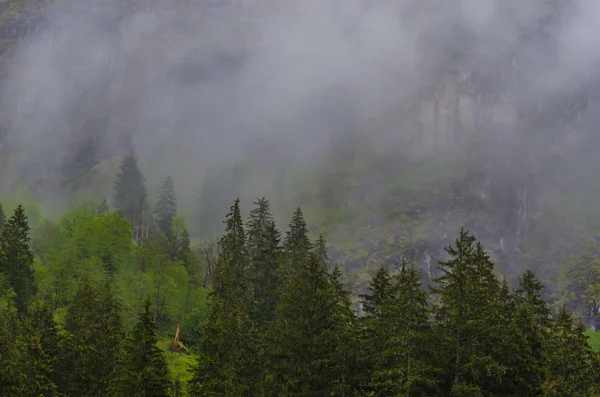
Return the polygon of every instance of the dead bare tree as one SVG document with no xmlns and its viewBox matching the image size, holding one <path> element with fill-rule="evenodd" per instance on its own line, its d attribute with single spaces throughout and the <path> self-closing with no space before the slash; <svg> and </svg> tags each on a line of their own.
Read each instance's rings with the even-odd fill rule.
<svg viewBox="0 0 600 397">
<path fill-rule="evenodd" d="M 207 287 L 210 283 L 212 279 L 213 272 L 217 263 L 219 255 L 219 248 L 217 242 L 214 240 L 208 240 L 202 242 L 198 247 L 198 252 L 204 262 L 205 266 L 205 272 L 203 284 L 204 287 Z"/>
</svg>

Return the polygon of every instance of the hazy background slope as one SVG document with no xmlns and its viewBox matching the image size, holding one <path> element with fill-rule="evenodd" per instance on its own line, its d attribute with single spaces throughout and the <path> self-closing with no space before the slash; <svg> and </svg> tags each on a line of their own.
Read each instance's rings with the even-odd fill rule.
<svg viewBox="0 0 600 397">
<path fill-rule="evenodd" d="M 600 43 L 595 33 L 600 7 L 594 0 L 551 1 L 547 0 L 417 0 L 375 1 L 359 0 L 222 1 L 24 0 L 3 3 L 4 46 L 1 121 L 0 187 L 5 195 L 26 184 L 51 215 L 84 198 L 110 199 L 119 159 L 132 148 L 138 154 L 151 193 L 168 173 L 174 177 L 182 210 L 196 236 L 210 236 L 220 232 L 222 216 L 235 196 L 240 196 L 247 209 L 255 196 L 268 195 L 283 226 L 296 205 L 303 206 L 314 233 L 324 232 L 332 244 L 332 258 L 343 263 L 349 280 L 361 286 L 366 276 L 364 269 L 382 264 L 395 265 L 401 252 L 420 263 L 429 277 L 445 246 L 463 224 L 485 243 L 508 276 L 527 265 L 540 269 L 560 263 L 580 240 L 594 235 L 600 224 L 597 133 L 599 93 L 597 71 Z"/>
</svg>

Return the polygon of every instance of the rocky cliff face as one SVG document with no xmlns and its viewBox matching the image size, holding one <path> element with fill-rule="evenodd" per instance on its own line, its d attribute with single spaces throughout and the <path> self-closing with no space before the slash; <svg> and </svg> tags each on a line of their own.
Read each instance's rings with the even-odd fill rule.
<svg viewBox="0 0 600 397">
<path fill-rule="evenodd" d="M 584 1 L 518 0 L 411 0 L 368 2 L 304 1 L 306 8 L 268 1 L 143 2 L 139 1 L 61 1 L 44 13 L 47 24 L 31 47 L 24 43 L 18 70 L 4 91 L 3 130 L 13 131 L 12 139 L 32 153 L 12 172 L 9 187 L 25 182 L 36 188 L 80 189 L 90 183 L 90 169 L 134 146 L 148 159 L 169 159 L 167 164 L 186 177 L 209 162 L 237 157 L 237 153 L 214 150 L 266 130 L 271 141 L 286 133 L 298 137 L 278 159 L 299 156 L 322 146 L 322 136 L 356 133 L 380 145 L 366 169 L 355 172 L 344 161 L 355 154 L 342 153 L 339 169 L 321 184 L 326 208 L 361 209 L 332 227 L 332 239 L 356 245 L 335 255 L 347 262 L 350 272 L 366 263 L 397 264 L 399 252 L 407 252 L 432 277 L 437 261 L 462 224 L 477 233 L 508 274 L 526 264 L 530 240 L 538 238 L 540 217 L 556 211 L 555 189 L 574 192 L 582 206 L 595 190 L 583 185 L 593 178 L 586 171 L 592 169 L 600 91 L 589 59 L 584 63 L 570 47 L 578 40 L 569 36 L 582 17 L 577 8 Z M 11 41 L 30 36 L 31 23 L 16 29 L 13 16 L 0 29 Z M 303 192 L 288 201 L 310 206 L 310 189 L 300 184 Z M 316 173 L 325 174 L 332 169 L 330 163 Z M 569 58 L 586 67 L 569 67 Z M 199 184 L 201 177 L 185 184 Z M 323 158 L 335 158 L 328 151 Z"/>
</svg>

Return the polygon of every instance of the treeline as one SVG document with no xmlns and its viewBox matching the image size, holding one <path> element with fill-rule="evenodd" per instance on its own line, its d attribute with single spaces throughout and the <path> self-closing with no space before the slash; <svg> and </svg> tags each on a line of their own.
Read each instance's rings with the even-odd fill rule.
<svg viewBox="0 0 600 397">
<path fill-rule="evenodd" d="M 439 276 L 428 289 L 422 286 L 419 270 L 404 262 L 395 269 L 379 268 L 364 294 L 354 297 L 343 284 L 340 267 L 331 266 L 323 236 L 312 242 L 301 209 L 297 209 L 284 235 L 277 229 L 267 200 L 258 198 L 245 223 L 236 199 L 225 219 L 225 232 L 211 256 L 203 258 L 193 250 L 183 220 L 178 218 L 173 183 L 168 177 L 159 192 L 154 211 L 149 212 L 143 178 L 134 161 L 125 160 L 115 187 L 114 212 L 106 204 L 81 206 L 65 214 L 57 223 L 41 220 L 33 242 L 23 206 L 18 206 L 7 221 L 0 206 L 0 392 L 1 396 L 443 396 L 460 397 L 493 396 L 600 396 L 600 362 L 587 345 L 583 324 L 564 309 L 554 313 L 542 297 L 542 284 L 531 271 L 524 272 L 515 290 L 494 275 L 494 264 L 472 234 L 462 230 L 453 245 L 446 248 L 447 260 L 439 263 Z M 182 339 L 197 359 L 188 383 L 170 371 L 164 351 L 157 345 L 162 334 L 173 336 L 177 324 L 182 324 Z"/>
</svg>

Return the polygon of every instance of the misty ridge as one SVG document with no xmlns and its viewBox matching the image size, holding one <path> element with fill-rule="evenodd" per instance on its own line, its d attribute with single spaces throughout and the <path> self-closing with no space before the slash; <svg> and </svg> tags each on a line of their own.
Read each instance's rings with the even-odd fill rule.
<svg viewBox="0 0 600 397">
<path fill-rule="evenodd" d="M 133 149 L 152 193 L 168 173 L 174 178 L 182 210 L 195 234 L 219 234 L 223 227 L 221 219 L 233 197 L 242 197 L 242 206 L 265 194 L 273 201 L 277 218 L 287 219 L 295 205 L 302 205 L 310 222 L 331 208 L 346 208 L 348 213 L 315 225 L 315 232 L 326 229 L 334 257 L 357 268 L 366 257 L 397 262 L 398 257 L 387 258 L 376 242 L 388 234 L 430 274 L 445 245 L 462 224 L 475 231 L 498 260 L 513 269 L 524 267 L 527 254 L 535 255 L 539 267 L 555 254 L 537 255 L 530 249 L 553 244 L 557 235 L 574 244 L 591 235 L 589 225 L 599 212 L 595 198 L 600 186 L 595 176 L 598 79 L 594 75 L 600 53 L 600 42 L 595 33 L 600 6 L 592 0 L 562 2 L 546 0 L 367 1 L 363 0 L 243 1 L 56 1 L 42 7 L 35 31 L 19 41 L 8 59 L 2 90 L 2 188 L 6 193 L 25 183 L 40 202 L 62 209 L 83 198 L 110 198 L 119 160 Z M 335 249 L 335 242 L 351 242 L 369 253 L 356 256 Z M 543 225 L 561 226 L 556 219 L 569 219 L 568 232 L 546 230 Z"/>
<path fill-rule="evenodd" d="M 600 1 L 587 0 L 0 0 L 0 396 L 273 396 L 600 397 L 600 137 L 596 128 L 600 123 Z"/>
</svg>

